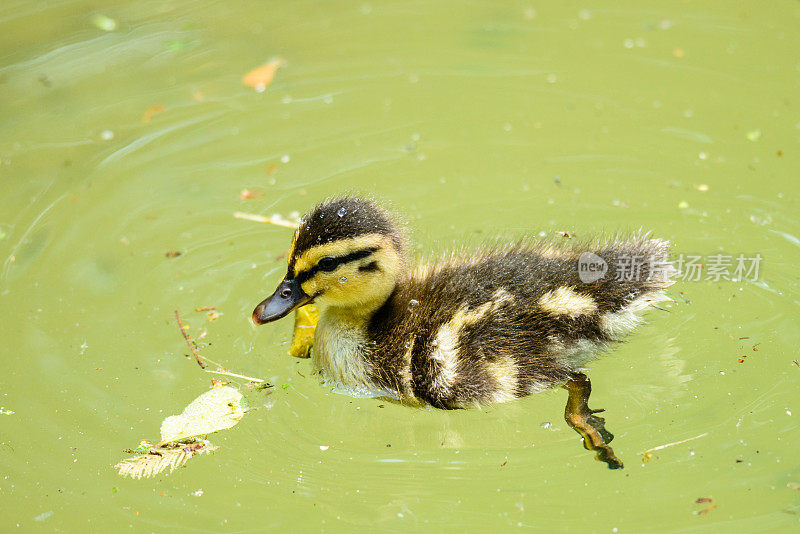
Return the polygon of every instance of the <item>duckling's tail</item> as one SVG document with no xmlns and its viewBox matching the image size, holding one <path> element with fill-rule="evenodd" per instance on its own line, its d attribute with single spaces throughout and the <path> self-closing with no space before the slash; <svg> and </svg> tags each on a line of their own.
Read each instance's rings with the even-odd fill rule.
<svg viewBox="0 0 800 534">
<path fill-rule="evenodd" d="M 639 235 L 630 240 L 613 242 L 598 250 L 596 255 L 607 264 L 608 269 L 604 276 L 594 284 L 590 283 L 593 295 L 603 313 L 601 317 L 601 327 L 611 339 L 620 339 L 643 321 L 642 313 L 651 307 L 660 308 L 659 304 L 673 301 L 664 291 L 674 283 L 673 277 L 678 274 L 673 262 L 669 260 L 670 243 L 666 240 L 649 238 L 645 235 Z M 579 260 L 579 275 L 581 268 Z"/>
</svg>

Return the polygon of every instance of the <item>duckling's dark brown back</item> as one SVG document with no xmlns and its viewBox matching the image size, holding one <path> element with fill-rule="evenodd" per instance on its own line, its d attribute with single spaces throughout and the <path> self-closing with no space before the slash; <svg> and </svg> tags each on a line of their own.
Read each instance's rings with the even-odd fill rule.
<svg viewBox="0 0 800 534">
<path fill-rule="evenodd" d="M 375 377 L 382 385 L 441 407 L 456 407 L 476 403 L 500 402 L 545 389 L 565 380 L 641 322 L 640 312 L 669 298 L 662 291 L 671 284 L 672 266 L 666 262 L 668 243 L 635 235 L 631 238 L 581 244 L 573 240 L 497 248 L 465 259 L 455 257 L 441 263 L 420 267 L 374 316 L 368 330 L 375 350 L 370 351 Z"/>
</svg>

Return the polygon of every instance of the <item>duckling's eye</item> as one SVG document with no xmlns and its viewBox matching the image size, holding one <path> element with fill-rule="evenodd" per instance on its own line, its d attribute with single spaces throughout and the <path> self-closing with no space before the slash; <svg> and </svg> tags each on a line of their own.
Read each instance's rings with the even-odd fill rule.
<svg viewBox="0 0 800 534">
<path fill-rule="evenodd" d="M 330 272 L 335 270 L 338 264 L 335 258 L 329 257 L 323 257 L 318 263 L 318 268 L 322 271 Z"/>
</svg>

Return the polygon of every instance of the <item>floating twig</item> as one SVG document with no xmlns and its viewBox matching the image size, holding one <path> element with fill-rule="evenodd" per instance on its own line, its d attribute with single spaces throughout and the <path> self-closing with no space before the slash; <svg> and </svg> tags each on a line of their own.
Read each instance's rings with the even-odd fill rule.
<svg viewBox="0 0 800 534">
<path fill-rule="evenodd" d="M 215 310 L 215 306 L 204 306 L 196 308 L 195 307 L 195 312 L 198 312 Z"/>
<path fill-rule="evenodd" d="M 188 347 L 195 358 L 198 364 L 202 369 L 206 369 L 206 365 L 201 359 L 195 345 L 187 333 L 183 323 L 180 317 L 178 310 L 173 310 L 180 330 L 185 340 Z"/>
<path fill-rule="evenodd" d="M 234 212 L 234 218 L 249 220 L 257 222 L 266 223 L 289 228 L 294 229 L 298 229 L 299 224 L 294 222 L 288 221 L 281 218 L 274 218 L 256 214 L 252 214 L 241 212 Z"/>
<path fill-rule="evenodd" d="M 265 382 L 264 380 L 239 374 L 226 371 L 204 369 L 205 372 L 233 377 L 245 379 L 254 382 L 262 383 Z"/>
<path fill-rule="evenodd" d="M 669 447 L 681 444 L 701 438 L 706 437 L 709 433 L 704 433 L 693 437 L 678 441 L 669 443 L 652 448 L 651 448 L 639 453 L 640 454 L 646 455 L 655 451 L 661 450 Z"/>
</svg>

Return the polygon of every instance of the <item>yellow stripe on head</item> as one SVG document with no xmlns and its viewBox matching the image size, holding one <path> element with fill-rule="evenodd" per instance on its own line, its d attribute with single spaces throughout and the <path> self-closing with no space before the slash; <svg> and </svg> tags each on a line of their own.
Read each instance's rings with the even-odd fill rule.
<svg viewBox="0 0 800 534">
<path fill-rule="evenodd" d="M 324 257 L 340 257 L 359 250 L 370 248 L 382 248 L 391 247 L 391 244 L 387 238 L 380 234 L 366 234 L 355 237 L 336 240 L 325 244 L 312 247 L 301 253 L 299 257 L 294 260 L 294 276 L 311 269 L 316 265 L 318 261 Z"/>
</svg>

